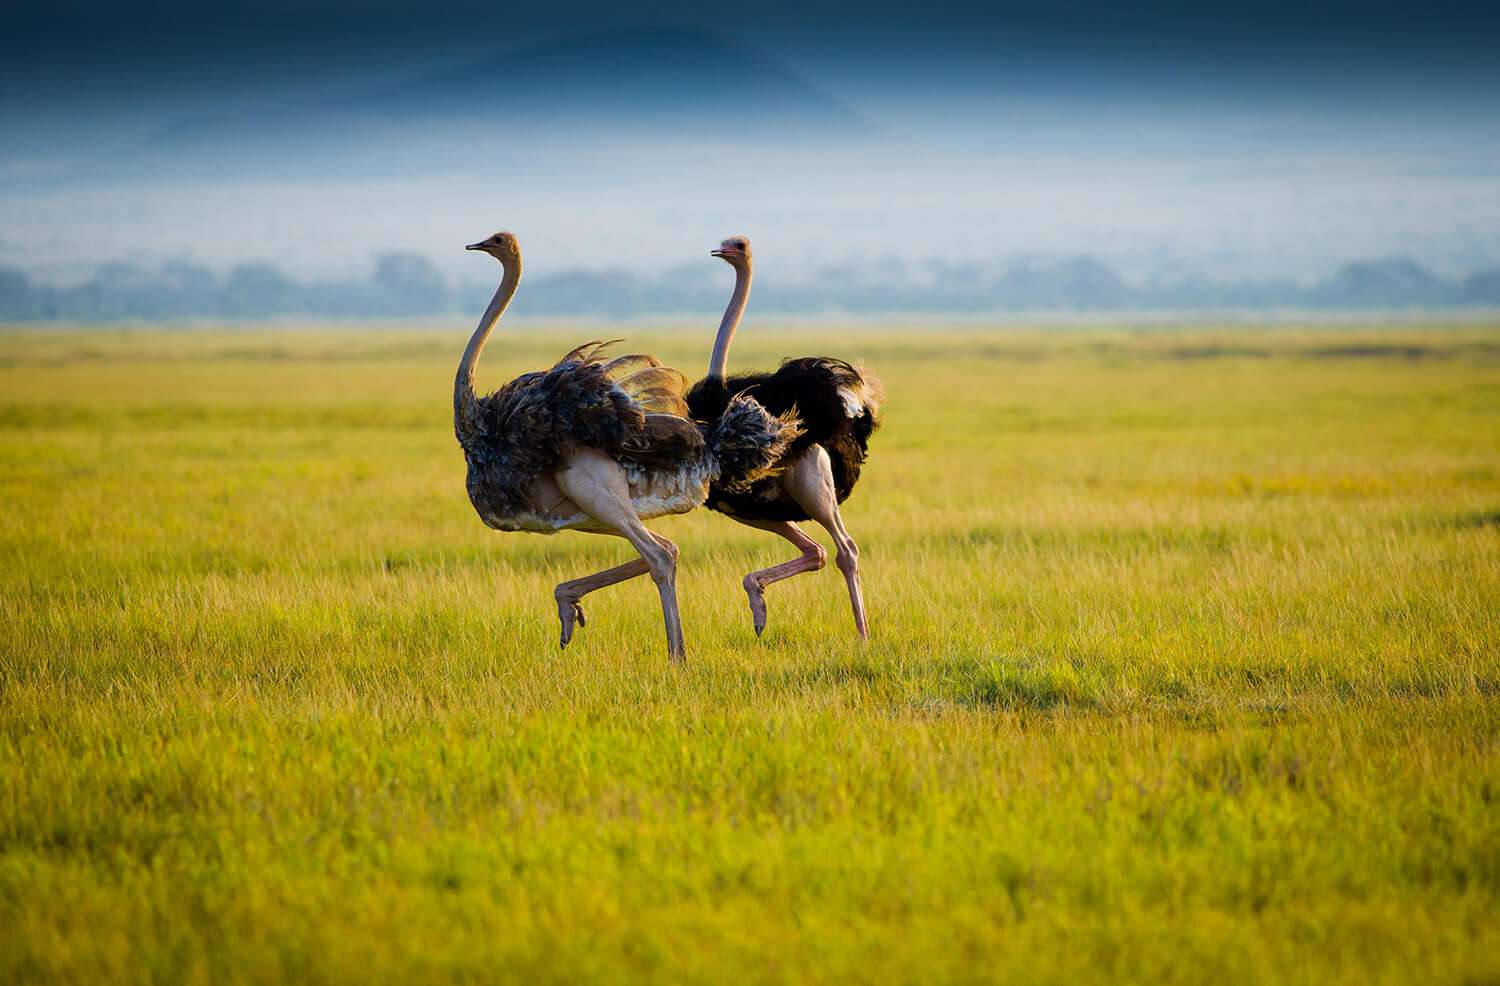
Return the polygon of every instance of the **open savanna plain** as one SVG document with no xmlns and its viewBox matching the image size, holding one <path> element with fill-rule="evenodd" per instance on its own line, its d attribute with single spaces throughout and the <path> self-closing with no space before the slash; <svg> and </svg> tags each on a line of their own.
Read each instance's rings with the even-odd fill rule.
<svg viewBox="0 0 1500 986">
<path fill-rule="evenodd" d="M 587 628 L 559 652 L 552 585 L 630 557 L 616 539 L 491 533 L 473 515 L 451 426 L 451 381 L 461 330 L 8 330 L 0 335 L 0 982 L 218 983 L 1107 981 L 1500 983 L 1500 328 L 955 329 L 749 326 L 733 356 L 740 367 L 821 351 L 866 361 L 887 383 L 887 420 L 845 518 L 860 544 L 873 639 L 858 642 L 835 568 L 773 586 L 765 638 L 753 635 L 740 577 L 791 555 L 781 541 L 705 512 L 654 523 L 678 544 L 689 663 L 669 666 L 654 588 L 645 578 L 589 597 Z M 480 369 L 482 385 L 548 364 L 578 341 L 617 334 L 693 373 L 706 362 L 708 324 L 696 332 L 538 323 L 498 332 Z"/>
</svg>

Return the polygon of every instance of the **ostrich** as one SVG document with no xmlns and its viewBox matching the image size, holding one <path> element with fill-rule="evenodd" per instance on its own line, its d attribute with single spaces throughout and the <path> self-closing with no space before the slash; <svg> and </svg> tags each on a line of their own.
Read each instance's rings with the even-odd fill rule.
<svg viewBox="0 0 1500 986">
<path fill-rule="evenodd" d="M 643 520 L 693 509 L 704 502 L 712 482 L 737 490 L 770 474 L 798 431 L 791 416 L 773 416 L 749 396 L 732 402 L 723 417 L 701 427 L 687 417 L 684 376 L 648 355 L 628 355 L 605 361 L 602 343 L 588 343 L 569 352 L 549 370 L 525 373 L 485 397 L 474 395 L 474 369 L 488 338 L 516 292 L 521 274 L 521 256 L 516 237 L 503 231 L 465 249 L 485 252 L 501 263 L 504 277 L 470 340 L 458 366 L 454 392 L 454 430 L 467 462 L 467 492 L 483 523 L 496 530 L 547 533 L 568 529 L 627 538 L 641 558 L 558 586 L 554 592 L 564 648 L 585 620 L 581 600 L 589 592 L 649 573 L 659 589 L 670 659 L 681 662 L 685 649 L 675 590 L 677 546 L 644 526 Z"/>
<path fill-rule="evenodd" d="M 727 353 L 748 301 L 753 271 L 753 255 L 748 238 L 734 235 L 710 253 L 728 262 L 736 272 L 735 288 L 720 324 L 707 375 L 687 393 L 688 408 L 695 420 L 713 422 L 744 395 L 753 396 L 770 414 L 797 416 L 803 432 L 787 445 L 775 467 L 754 481 L 734 488 L 714 483 L 707 505 L 746 525 L 778 534 L 802 551 L 797 559 L 747 574 L 743 582 L 757 635 L 762 634 L 766 622 L 765 589 L 772 583 L 825 567 L 827 551 L 799 528 L 797 521 L 814 520 L 834 538 L 837 565 L 846 581 L 855 624 L 861 639 L 869 636 L 858 572 L 858 548 L 842 522 L 839 509 L 857 482 L 883 396 L 880 383 L 872 374 L 833 357 L 809 357 L 784 360 L 777 371 L 726 375 Z"/>
</svg>

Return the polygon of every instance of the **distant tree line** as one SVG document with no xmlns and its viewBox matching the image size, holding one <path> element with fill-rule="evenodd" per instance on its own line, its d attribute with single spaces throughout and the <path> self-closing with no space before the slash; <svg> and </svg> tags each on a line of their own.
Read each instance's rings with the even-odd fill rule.
<svg viewBox="0 0 1500 986">
<path fill-rule="evenodd" d="M 1190 276 L 1130 282 L 1096 259 L 1018 257 L 999 267 L 942 263 L 908 264 L 893 260 L 870 265 L 825 268 L 802 280 L 763 277 L 756 288 L 755 308 L 764 312 L 796 313 L 1077 311 L 1300 308 L 1318 309 L 1407 309 L 1500 305 L 1500 269 L 1481 270 L 1457 281 L 1441 278 L 1408 257 L 1351 263 L 1311 285 L 1290 280 L 1227 280 Z M 170 263 L 154 271 L 126 264 L 107 264 L 81 285 L 57 286 L 37 283 L 20 270 L 0 267 L 0 321 L 70 320 L 257 319 L 285 316 L 398 317 L 479 311 L 494 285 L 451 282 L 421 255 L 394 253 L 378 256 L 367 279 L 339 281 L 294 280 L 269 263 L 238 266 L 224 275 L 188 263 Z M 646 275 L 624 270 L 577 270 L 530 277 L 523 290 L 524 308 L 530 314 L 621 316 L 716 311 L 728 296 L 728 278 L 710 276 L 701 265 Z"/>
</svg>

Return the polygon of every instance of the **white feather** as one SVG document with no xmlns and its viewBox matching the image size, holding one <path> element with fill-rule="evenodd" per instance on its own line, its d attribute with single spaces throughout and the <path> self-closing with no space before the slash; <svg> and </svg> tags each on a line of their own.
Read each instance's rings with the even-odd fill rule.
<svg viewBox="0 0 1500 986">
<path fill-rule="evenodd" d="M 867 413 L 863 394 L 849 387 L 840 387 L 837 392 L 843 403 L 846 414 L 850 419 L 857 419 Z"/>
</svg>

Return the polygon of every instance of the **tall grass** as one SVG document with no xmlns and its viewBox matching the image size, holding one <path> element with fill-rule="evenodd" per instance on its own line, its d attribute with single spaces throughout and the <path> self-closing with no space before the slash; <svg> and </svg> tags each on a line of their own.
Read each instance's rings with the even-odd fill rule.
<svg viewBox="0 0 1500 986">
<path fill-rule="evenodd" d="M 745 366 L 823 349 L 876 367 L 890 392 L 887 422 L 846 518 L 860 544 L 874 632 L 858 644 L 836 570 L 775 585 L 765 638 L 753 637 L 739 576 L 790 556 L 779 541 L 706 513 L 657 522 L 679 545 L 689 664 L 668 666 L 655 593 L 645 580 L 590 596 L 588 627 L 559 653 L 551 585 L 628 557 L 614 539 L 491 534 L 465 500 L 447 398 L 460 335 L 429 332 L 10 332 L 0 336 L 0 974 L 5 982 L 856 981 L 984 980 L 1486 982 L 1500 976 L 1500 330 L 1446 330 L 1253 330 L 746 333 L 735 358 Z M 496 383 L 609 329 L 501 334 L 481 370 Z M 705 337 L 633 333 L 633 342 L 695 372 L 706 357 Z"/>
</svg>

